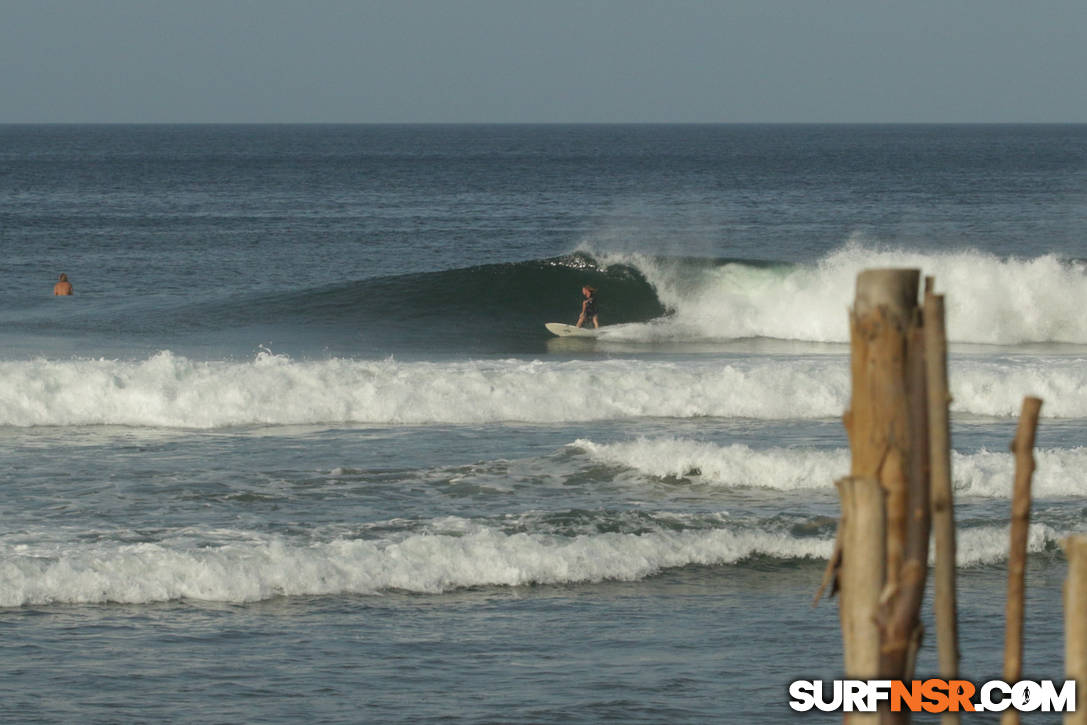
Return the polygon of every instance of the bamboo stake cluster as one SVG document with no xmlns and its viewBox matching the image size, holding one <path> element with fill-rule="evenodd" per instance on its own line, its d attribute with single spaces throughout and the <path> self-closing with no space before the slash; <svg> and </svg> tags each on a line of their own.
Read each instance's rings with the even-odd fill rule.
<svg viewBox="0 0 1087 725">
<path fill-rule="evenodd" d="M 850 318 L 852 391 L 851 405 L 842 418 L 850 440 L 852 462 L 850 476 L 837 483 L 843 509 L 836 545 L 824 583 L 840 593 L 840 611 L 847 678 L 911 680 L 922 631 L 919 612 L 926 582 L 931 519 L 929 486 L 930 464 L 928 366 L 926 362 L 924 317 L 917 303 L 919 270 L 866 270 L 858 276 L 855 301 Z M 847 721 L 853 723 L 879 722 L 880 713 L 848 713 Z"/>
<path fill-rule="evenodd" d="M 851 313 L 851 403 L 842 418 L 851 443 L 851 475 L 836 482 L 841 500 L 841 516 L 835 548 L 816 599 L 830 586 L 830 595 L 838 594 L 846 679 L 912 680 L 922 632 L 919 613 L 926 584 L 930 533 L 934 547 L 934 603 L 940 675 L 945 681 L 960 680 L 957 623 L 955 518 L 952 488 L 946 327 L 943 295 L 933 294 L 932 278 L 926 279 L 923 307 L 917 304 L 919 270 L 881 269 L 860 272 Z M 1004 682 L 1015 683 L 1022 679 L 1025 577 L 1036 431 L 1042 400 L 1026 396 L 1012 448 L 1016 460 L 1011 512 L 1004 666 Z M 1075 681 L 1080 708 L 1065 715 L 1064 725 L 1087 725 L 1087 534 L 1064 540 L 1069 567 L 1065 589 L 1066 679 Z M 909 722 L 910 713 L 882 710 L 877 713 L 845 713 L 846 724 Z M 1001 725 L 1019 725 L 1019 712 L 1009 707 L 1001 716 Z M 942 716 L 942 725 L 959 725 L 959 712 L 946 711 Z"/>
</svg>

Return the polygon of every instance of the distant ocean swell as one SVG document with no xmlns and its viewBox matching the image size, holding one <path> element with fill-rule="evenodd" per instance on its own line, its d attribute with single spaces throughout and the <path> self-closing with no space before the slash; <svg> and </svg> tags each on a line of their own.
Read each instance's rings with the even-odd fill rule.
<svg viewBox="0 0 1087 725">
<path fill-rule="evenodd" d="M 242 531 L 227 542 L 194 542 L 189 530 L 153 543 L 98 542 L 94 543 L 20 544 L 0 543 L 0 607 L 61 603 L 148 603 L 182 599 L 234 602 L 258 601 L 285 596 L 352 594 L 367 595 L 390 591 L 437 594 L 470 587 L 641 580 L 678 567 L 732 565 L 757 556 L 780 560 L 823 559 L 830 555 L 832 539 L 761 530 L 656 528 L 638 533 L 608 532 L 562 536 L 551 533 L 508 533 L 489 524 L 458 520 L 456 533 L 407 532 L 397 537 L 380 539 L 340 538 L 321 543 Z M 960 532 L 958 555 L 959 566 L 993 564 L 1006 557 L 1006 530 L 1002 527 L 979 527 Z M 1053 548 L 1063 534 L 1046 525 L 1032 524 L 1028 548 L 1035 553 Z"/>
<path fill-rule="evenodd" d="M 0 426 L 122 425 L 179 428 L 338 423 L 415 424 L 473 424 L 512 421 L 545 423 L 656 417 L 826 418 L 839 416 L 848 402 L 848 368 L 837 355 L 765 359 L 741 358 L 678 363 L 619 359 L 563 362 L 513 359 L 452 362 L 412 362 L 335 359 L 310 361 L 263 353 L 246 362 L 205 362 L 163 352 L 142 361 L 90 360 L 0 362 Z M 1043 397 L 1047 417 L 1087 418 L 1087 369 L 1077 357 L 1020 356 L 989 360 L 952 361 L 953 412 L 983 416 L 1017 416 L 1023 394 Z"/>
</svg>

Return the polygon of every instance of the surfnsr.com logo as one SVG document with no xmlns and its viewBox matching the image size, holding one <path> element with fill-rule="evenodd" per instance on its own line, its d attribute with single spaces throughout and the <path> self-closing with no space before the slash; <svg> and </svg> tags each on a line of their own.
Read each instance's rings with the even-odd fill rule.
<svg viewBox="0 0 1087 725">
<path fill-rule="evenodd" d="M 819 680 L 796 680 L 789 686 L 790 706 L 794 711 L 805 712 L 814 709 L 827 712 L 875 712 L 885 702 L 893 713 L 903 711 L 936 713 L 949 712 L 1000 712 L 1011 708 L 1023 712 L 1076 712 L 1076 680 L 1067 680 L 1059 688 L 1054 680 L 1030 681 L 1026 680 L 1010 684 L 999 680 L 988 681 L 979 687 L 966 680 L 927 679 L 907 681 L 893 680 L 833 680 L 829 684 Z"/>
</svg>

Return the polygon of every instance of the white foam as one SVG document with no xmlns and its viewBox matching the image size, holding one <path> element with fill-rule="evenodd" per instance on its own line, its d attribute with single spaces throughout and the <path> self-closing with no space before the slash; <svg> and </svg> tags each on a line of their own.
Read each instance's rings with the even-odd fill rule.
<svg viewBox="0 0 1087 725">
<path fill-rule="evenodd" d="M 369 594 L 392 590 L 434 594 L 472 586 L 509 586 L 639 580 L 676 566 L 730 564 L 758 554 L 781 558 L 814 558 L 827 556 L 829 541 L 793 539 L 761 532 L 699 531 L 657 531 L 640 534 L 604 533 L 568 537 L 540 534 L 508 534 L 485 526 L 466 524 L 458 535 L 417 533 L 395 540 L 342 539 L 307 546 L 278 537 L 256 537 L 255 541 L 198 547 L 181 547 L 167 543 L 59 545 L 46 548 L 0 547 L 0 607 L 34 604 L 115 602 L 139 603 L 185 599 L 244 602 L 296 595 Z"/>
<path fill-rule="evenodd" d="M 822 342 L 848 342 L 847 308 L 852 304 L 856 274 L 864 268 L 913 267 L 935 277 L 937 291 L 946 294 L 948 339 L 958 342 L 1011 345 L 1033 342 L 1087 343 L 1087 279 L 1082 270 L 1050 254 L 1032 258 L 1002 258 L 976 250 L 927 253 L 873 248 L 853 241 L 810 265 L 759 267 L 739 263 L 712 267 L 636 254 L 622 254 L 588 250 L 602 265 L 625 264 L 638 268 L 655 289 L 662 303 L 675 313 L 669 328 L 655 328 L 652 334 L 719 339 L 763 337 Z"/>
<path fill-rule="evenodd" d="M 0 426 L 120 425 L 187 428 L 344 423 L 409 424 L 470 424 L 515 421 L 535 423 L 574 422 L 645 417 L 739 417 L 775 419 L 839 417 L 848 403 L 848 359 L 833 355 L 663 362 L 625 359 L 561 362 L 513 360 L 450 362 L 413 362 L 346 360 L 296 361 L 263 353 L 251 362 L 201 362 L 164 352 L 143 361 L 89 360 L 0 362 Z M 1087 367 L 1080 359 L 1023 357 L 991 361 L 952 361 L 953 412 L 987 416 L 1017 416 L 1023 395 L 1036 394 L 1044 399 L 1043 416 L 1087 418 Z"/>
<path fill-rule="evenodd" d="M 636 361 L 554 362 L 510 360 L 443 363 L 410 363 L 348 360 L 296 361 L 261 354 L 254 362 L 196 362 L 165 351 L 145 361 L 0 362 L 0 425 L 85 425 L 104 424 L 204 428 L 241 425 L 364 422 L 392 424 L 581 421 L 648 416 L 686 417 L 735 415 L 761 417 L 787 416 L 798 410 L 809 415 L 834 415 L 844 392 L 844 372 L 771 365 L 761 368 L 714 364 L 645 363 Z"/>
<path fill-rule="evenodd" d="M 962 567 L 998 564 L 1007 560 L 1010 534 L 1008 526 L 986 526 L 968 529 L 960 529 L 956 535 L 957 566 Z M 1044 524 L 1031 524 L 1028 529 L 1027 546 L 1027 553 L 1038 553 L 1055 547 L 1072 532 L 1060 532 Z"/>
<path fill-rule="evenodd" d="M 117 542 L 0 545 L 0 606 L 100 603 L 150 603 L 183 599 L 230 602 L 251 602 L 279 597 L 351 594 L 367 595 L 396 590 L 432 595 L 475 586 L 520 586 L 532 584 L 565 584 L 642 580 L 668 569 L 692 565 L 715 566 L 735 564 L 755 555 L 781 559 L 825 559 L 831 553 L 832 541 L 757 530 L 671 530 L 664 527 L 642 533 L 598 533 L 568 536 L 539 533 L 506 533 L 485 525 L 464 520 L 442 523 L 443 529 L 460 529 L 452 533 L 417 532 L 394 539 L 367 540 L 350 537 L 315 543 L 237 531 L 230 541 L 214 545 L 194 543 L 190 535 L 155 543 L 126 544 Z M 1007 527 L 987 527 L 959 533 L 959 566 L 998 563 L 1007 555 Z M 1063 535 L 1044 525 L 1032 525 L 1029 534 L 1028 550 L 1036 553 L 1054 545 Z"/>
<path fill-rule="evenodd" d="M 592 459 L 609 465 L 629 467 L 649 476 L 664 478 L 687 479 L 705 484 L 724 487 L 749 487 L 788 490 L 816 488 L 832 488 L 835 480 L 848 473 L 849 467 L 848 451 L 780 448 L 754 449 L 742 444 L 724 446 L 693 440 L 668 437 L 655 439 L 641 438 L 630 442 L 599 444 L 581 438 L 571 445 L 585 451 Z"/>
<path fill-rule="evenodd" d="M 1087 497 L 1087 448 L 1076 447 L 1069 449 L 1035 449 L 1034 454 L 1036 469 L 1032 478 L 1032 497 L 1037 498 Z M 956 491 L 968 495 L 1009 498 L 1012 492 L 1014 472 L 1014 459 L 1010 452 L 990 452 L 985 450 L 970 454 L 953 454 L 952 465 Z"/>
<path fill-rule="evenodd" d="M 592 460 L 609 465 L 627 467 L 645 475 L 665 479 L 684 479 L 703 485 L 725 488 L 745 487 L 787 491 L 805 489 L 833 489 L 833 482 L 850 472 L 849 449 L 773 448 L 757 449 L 741 444 L 723 446 L 707 442 L 671 437 L 641 438 L 631 441 L 603 444 L 584 439 L 575 440 L 572 446 L 585 452 Z M 1010 499 L 1015 462 L 1011 453 L 982 450 L 974 453 L 952 452 L 953 484 L 957 495 Z M 1035 451 L 1036 466 L 1032 489 L 1035 498 L 1087 497 L 1087 447 L 1069 449 L 1039 449 Z"/>
</svg>

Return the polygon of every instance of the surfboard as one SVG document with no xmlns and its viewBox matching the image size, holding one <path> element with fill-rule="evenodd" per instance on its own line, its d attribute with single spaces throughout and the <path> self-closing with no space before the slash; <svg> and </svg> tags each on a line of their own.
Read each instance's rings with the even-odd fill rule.
<svg viewBox="0 0 1087 725">
<path fill-rule="evenodd" d="M 565 337 L 595 337 L 599 331 L 594 328 L 579 328 L 573 325 L 555 322 L 545 323 L 546 329 L 556 336 Z"/>
</svg>

